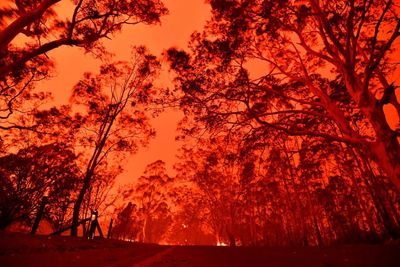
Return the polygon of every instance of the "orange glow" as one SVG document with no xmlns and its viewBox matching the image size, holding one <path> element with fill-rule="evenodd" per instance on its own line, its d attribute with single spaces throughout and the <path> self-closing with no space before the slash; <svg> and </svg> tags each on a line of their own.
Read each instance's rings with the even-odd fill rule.
<svg viewBox="0 0 400 267">
<path fill-rule="evenodd" d="M 129 58 L 132 45 L 146 45 L 153 54 L 162 58 L 161 54 L 166 49 L 170 47 L 186 48 L 191 34 L 195 31 L 201 31 L 210 14 L 210 7 L 202 0 L 185 1 L 177 0 L 168 0 L 164 3 L 169 10 L 169 14 L 161 19 L 161 25 L 143 25 L 127 26 L 111 40 L 104 41 L 108 50 L 115 55 L 116 59 L 122 60 Z M 178 147 L 175 139 L 177 123 L 182 118 L 181 111 L 168 110 L 151 121 L 157 132 L 156 138 L 151 141 L 149 147 L 140 149 L 138 153 L 129 158 L 125 166 L 125 172 L 118 177 L 117 184 L 132 183 L 143 173 L 146 165 L 159 159 L 164 160 L 167 164 L 167 168 L 170 174 L 174 175 L 173 165 L 176 161 L 175 157 Z M 70 96 L 70 90 L 82 76 L 84 72 L 97 72 L 101 61 L 94 59 L 91 55 L 83 53 L 82 49 L 76 48 L 65 47 L 52 51 L 48 54 L 56 62 L 55 77 L 41 83 L 39 88 L 52 93 L 57 104 L 67 104 Z M 157 85 L 162 86 L 172 86 L 171 75 L 165 65 Z M 63 1 L 58 8 L 67 15 L 71 12 L 71 6 L 69 2 Z"/>
<path fill-rule="evenodd" d="M 137 250 L 155 249 L 144 262 L 148 266 L 165 256 L 181 258 L 190 251 L 189 245 L 205 246 L 192 250 L 217 257 L 218 253 L 258 255 L 266 247 L 298 248 L 317 247 L 320 254 L 325 246 L 348 244 L 380 244 L 382 249 L 386 242 L 400 239 L 400 62 L 400 10 L 396 1 L 382 0 L 384 7 L 374 0 L 305 1 L 239 0 L 6 0 L 0 4 L 0 238 L 4 230 L 48 234 L 60 242 L 60 235 L 81 236 L 90 243 L 99 237 L 107 246 L 120 247 L 120 243 L 104 242 L 105 238 L 138 243 Z M 163 250 L 153 244 L 171 246 Z M 324 264 L 331 264 L 323 254 Z"/>
</svg>

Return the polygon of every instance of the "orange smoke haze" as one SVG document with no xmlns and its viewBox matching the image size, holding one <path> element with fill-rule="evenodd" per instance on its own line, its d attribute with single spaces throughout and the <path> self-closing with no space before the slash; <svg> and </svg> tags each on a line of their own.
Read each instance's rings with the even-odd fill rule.
<svg viewBox="0 0 400 267">
<path fill-rule="evenodd" d="M 142 24 L 127 27 L 111 40 L 104 41 L 106 48 L 115 55 L 115 59 L 121 60 L 128 59 L 133 45 L 146 45 L 152 53 L 161 58 L 164 50 L 171 47 L 186 48 L 191 34 L 195 31 L 201 31 L 210 15 L 210 6 L 203 0 L 193 0 L 189 1 L 177 0 L 165 0 L 164 2 L 170 14 L 161 18 L 161 25 L 149 26 Z M 176 160 L 175 155 L 179 146 L 175 140 L 177 122 L 183 117 L 179 111 L 169 109 L 151 122 L 158 133 L 147 148 L 141 148 L 137 154 L 131 156 L 127 161 L 124 173 L 117 179 L 117 184 L 129 183 L 141 175 L 146 165 L 159 159 L 166 161 L 169 174 L 174 175 L 173 166 Z M 84 54 L 84 50 L 74 47 L 62 47 L 52 51 L 48 54 L 55 62 L 54 78 L 41 83 L 37 89 L 52 92 L 56 104 L 67 104 L 72 87 L 82 76 L 84 72 L 97 72 L 101 61 L 88 54 Z M 385 111 L 390 128 L 395 129 L 399 121 L 395 108 L 387 104 Z M 158 86 L 171 86 L 171 75 L 164 64 L 160 78 L 157 82 Z M 62 1 L 57 6 L 56 10 L 61 17 L 70 13 L 73 6 L 70 1 Z M 264 72 L 266 66 L 251 61 L 248 66 L 255 76 Z M 397 70 L 391 80 L 399 84 L 400 70 Z M 395 93 L 400 98 L 400 89 Z M 400 46 L 396 43 L 395 47 Z"/>
<path fill-rule="evenodd" d="M 146 45 L 153 54 L 161 57 L 162 52 L 170 47 L 186 48 L 192 32 L 201 30 L 210 15 L 210 7 L 201 0 L 184 1 L 180 0 L 166 0 L 164 2 L 170 14 L 161 18 L 161 25 L 149 26 L 141 24 L 124 28 L 122 32 L 110 40 L 104 43 L 109 52 L 115 54 L 115 59 L 122 60 L 129 58 L 132 45 Z M 137 154 L 131 156 L 124 167 L 126 171 L 117 179 L 117 184 L 128 183 L 140 176 L 144 170 L 146 165 L 160 159 L 166 162 L 168 173 L 173 174 L 173 166 L 178 145 L 175 141 L 177 123 L 182 116 L 179 111 L 167 110 L 158 117 L 152 120 L 152 125 L 157 130 L 157 135 L 147 148 L 141 148 Z M 97 72 L 101 61 L 88 54 L 85 55 L 83 50 L 78 48 L 63 47 L 52 51 L 48 54 L 56 62 L 55 74 L 53 78 L 42 83 L 38 89 L 52 92 L 57 104 L 67 104 L 72 87 L 81 77 L 84 72 Z M 157 85 L 162 86 L 171 86 L 171 78 L 165 65 Z M 61 17 L 63 9 L 68 12 L 72 6 L 70 2 L 64 1 L 57 7 Z"/>
<path fill-rule="evenodd" d="M 396 1 L 320 1 L 166 0 L 0 0 L 0 42 L 0 129 L 6 133 L 0 141 L 0 234 L 14 226 L 15 231 L 55 235 L 69 233 L 73 237 L 82 236 L 84 242 L 99 236 L 131 242 L 170 245 L 167 250 L 193 245 L 218 245 L 307 249 L 310 245 L 325 252 L 330 245 L 352 244 L 382 244 L 400 239 L 400 135 L 400 61 L 400 24 Z M 167 108 L 149 120 L 156 101 L 166 103 L 174 92 L 180 97 L 180 108 Z M 199 137 L 183 141 L 175 141 L 184 134 Z M 38 231 L 41 222 L 48 221 L 43 232 Z M 137 149 L 136 153 L 128 156 L 129 149 Z M 71 104 L 70 108 L 51 108 Z"/>
</svg>

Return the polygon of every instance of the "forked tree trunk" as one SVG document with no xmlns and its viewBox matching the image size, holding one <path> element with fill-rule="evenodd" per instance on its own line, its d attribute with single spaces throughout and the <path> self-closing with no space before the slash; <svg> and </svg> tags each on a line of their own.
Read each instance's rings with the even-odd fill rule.
<svg viewBox="0 0 400 267">
<path fill-rule="evenodd" d="M 376 138 L 375 142 L 368 142 L 368 148 L 372 157 L 385 172 L 400 193 L 400 145 L 397 137 L 398 133 L 390 128 L 383 110 L 383 106 L 387 101 L 384 99 L 378 100 L 375 95 L 368 91 L 365 87 L 367 83 L 361 81 L 358 76 L 350 72 L 353 70 L 349 70 L 343 74 L 346 88 L 349 93 L 360 109 L 362 113 L 369 122 L 374 130 Z M 387 96 L 388 88 L 385 88 L 385 99 L 390 96 Z M 398 109 L 399 103 L 391 103 Z M 383 86 L 387 86 L 387 81 L 381 85 Z M 394 90 L 391 94 L 391 95 L 395 94 Z"/>
<path fill-rule="evenodd" d="M 88 173 L 85 178 L 81 189 L 79 192 L 78 197 L 74 204 L 73 211 L 72 223 L 71 232 L 71 236 L 75 236 L 75 238 L 78 234 L 78 225 L 80 212 L 83 201 L 86 193 L 90 186 L 90 183 L 92 175 Z"/>
<path fill-rule="evenodd" d="M 393 42 L 399 37 L 398 32 L 400 28 L 400 22 L 395 23 L 394 31 L 391 35 L 390 39 L 385 41 L 385 45 L 379 52 L 377 47 L 367 52 L 358 42 L 357 38 L 350 38 L 345 48 L 340 42 L 340 37 L 337 37 L 328 20 L 324 8 L 320 6 L 319 1 L 311 0 L 309 3 L 314 13 L 315 18 L 321 31 L 320 34 L 328 40 L 332 41 L 331 45 L 325 42 L 324 46 L 332 57 L 336 65 L 338 72 L 343 78 L 347 92 L 355 102 L 365 117 L 371 124 L 376 134 L 376 141 L 372 143 L 366 142 L 370 153 L 373 159 L 377 162 L 400 192 L 400 145 L 398 140 L 396 131 L 391 130 L 387 123 L 385 115 L 383 111 L 383 105 L 390 102 L 399 113 L 400 110 L 400 104 L 397 100 L 394 86 L 389 85 L 384 74 L 380 69 L 381 58 L 375 54 L 385 54 L 385 49 L 393 46 Z M 371 92 L 369 86 L 373 77 L 377 78 L 384 89 L 383 99 L 377 100 L 375 94 Z M 363 73 L 358 73 L 356 69 L 356 59 L 358 55 L 362 57 L 367 64 Z M 345 31 L 348 36 L 354 36 L 353 19 L 349 13 L 349 26 Z M 385 28 L 381 25 L 381 21 L 375 21 L 377 34 Z M 389 1 L 381 19 L 383 19 L 386 11 L 393 7 L 393 3 Z M 336 118 L 331 110 L 327 110 L 336 121 L 339 126 L 342 122 Z M 377 42 L 377 35 L 374 35 L 372 42 Z M 353 58 L 352 53 L 356 53 Z M 329 105 L 324 107 L 329 109 Z"/>
</svg>

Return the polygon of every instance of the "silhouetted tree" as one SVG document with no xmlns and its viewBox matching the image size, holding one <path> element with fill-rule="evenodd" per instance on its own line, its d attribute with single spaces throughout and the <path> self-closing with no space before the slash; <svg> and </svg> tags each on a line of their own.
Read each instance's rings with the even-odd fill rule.
<svg viewBox="0 0 400 267">
<path fill-rule="evenodd" d="M 167 229 L 165 228 L 157 234 L 154 233 L 155 223 L 158 219 L 160 224 L 166 223 L 161 221 L 163 217 L 167 219 L 169 211 L 169 206 L 167 202 L 168 191 L 172 180 L 166 173 L 165 164 L 163 161 L 159 160 L 148 165 L 145 170 L 143 175 L 139 179 L 135 186 L 132 197 L 138 205 L 138 210 L 141 220 L 141 231 L 140 240 L 143 242 L 153 242 L 160 239 Z"/>
<path fill-rule="evenodd" d="M 75 202 L 72 222 L 75 226 L 79 220 L 82 202 L 91 185 L 100 165 L 112 154 L 120 159 L 127 153 L 135 152 L 139 144 L 146 144 L 154 132 L 149 125 L 147 115 L 144 111 L 144 106 L 152 101 L 152 97 L 154 93 L 152 82 L 158 71 L 159 64 L 155 57 L 149 54 L 142 46 L 133 51 L 132 60 L 128 63 L 121 62 L 102 66 L 100 74 L 96 76 L 89 74 L 85 74 L 85 78 L 75 86 L 71 100 L 73 104 L 81 106 L 85 109 L 85 113 L 81 115 L 77 114 L 76 119 L 80 119 L 81 123 L 80 127 L 81 131 L 80 145 L 84 147 L 86 152 L 91 151 L 87 158 L 86 165 L 81 188 Z M 77 236 L 77 228 L 73 226 L 71 234 Z"/>
<path fill-rule="evenodd" d="M 187 184 L 187 182 L 182 185 L 181 177 L 183 173 L 189 171 L 188 169 L 179 168 L 177 164 L 177 171 L 179 171 L 178 177 L 175 178 L 176 180 L 174 188 L 171 190 L 170 199 L 174 202 L 173 222 L 168 231 L 166 237 L 166 243 L 180 245 L 190 244 L 205 245 L 215 245 L 217 242 L 210 225 L 210 215 L 207 206 L 207 200 L 196 188 L 193 184 Z"/>
<path fill-rule="evenodd" d="M 338 1 L 332 2 L 308 0 L 299 2 L 283 1 L 240 1 L 216 0 L 210 2 L 214 14 L 203 33 L 192 34 L 191 54 L 173 49 L 169 50 L 171 65 L 178 75 L 177 84 L 184 94 L 181 103 L 187 113 L 191 111 L 211 129 L 224 124 L 249 125 L 269 128 L 293 136 L 307 136 L 324 138 L 329 142 L 338 142 L 357 147 L 368 157 L 376 161 L 396 186 L 400 188 L 400 178 L 398 129 L 391 129 L 386 121 L 383 106 L 390 103 L 398 112 L 400 106 L 395 97 L 395 85 L 390 83 L 390 76 L 394 70 L 391 66 L 392 49 L 400 33 L 399 13 L 393 1 Z M 266 71 L 257 77 L 247 70 L 252 63 L 263 67 Z"/>
<path fill-rule="evenodd" d="M 97 50 L 102 53 L 101 45 L 98 41 L 104 38 L 109 38 L 114 34 L 120 31 L 124 25 L 133 25 L 141 23 L 152 24 L 160 22 L 160 16 L 165 15 L 167 11 L 162 2 L 157 0 L 145 1 L 123 1 L 101 0 L 95 1 L 87 0 L 71 1 L 67 6 L 66 1 L 56 0 L 31 0 L 22 2 L 18 1 L 8 1 L 9 5 L 2 8 L 0 22 L 3 28 L 0 32 L 0 46 L 2 67 L 0 69 L 0 77 L 4 78 L 9 72 L 24 71 L 23 66 L 30 67 L 48 62 L 45 53 L 62 46 L 75 46 L 82 47 L 89 51 Z M 31 42 L 21 48 L 12 43 L 18 34 L 22 34 Z M 66 3 L 67 16 L 59 16 L 55 11 L 59 2 Z M 11 21 L 8 25 L 4 26 L 7 21 Z M 46 42 L 41 41 L 46 38 Z"/>
<path fill-rule="evenodd" d="M 46 215 L 55 225 L 62 224 L 65 206 L 63 204 L 69 205 L 71 193 L 77 188 L 78 180 L 78 168 L 74 151 L 66 145 L 57 143 L 40 146 L 34 146 L 22 149 L 15 154 L 10 154 L 0 158 L 0 181 L 1 185 L 0 202 L 0 228 L 3 229 L 13 222 L 18 220 L 30 223 L 44 195 L 48 195 L 48 209 Z"/>
<path fill-rule="evenodd" d="M 0 123 L 5 119 L 11 119 L 13 113 L 21 113 L 16 106 L 20 102 L 26 100 L 26 91 L 35 86 L 35 82 L 45 79 L 52 68 L 53 63 L 46 53 L 64 46 L 84 48 L 85 52 L 90 52 L 101 58 L 108 54 L 100 41 L 105 38 L 109 39 L 120 31 L 124 25 L 149 24 L 160 23 L 160 17 L 168 13 L 161 1 L 157 0 L 122 1 L 106 0 L 80 0 L 76 1 L 60 0 L 30 0 L 22 1 L 6 0 L 0 11 Z M 0 125 L 0 129 L 31 129 L 31 127 L 15 125 L 15 121 L 11 120 L 14 124 Z M 17 38 L 23 35 L 23 41 Z"/>
<path fill-rule="evenodd" d="M 138 217 L 136 204 L 129 202 L 117 215 L 116 221 L 112 231 L 113 238 L 121 239 L 126 240 L 126 239 L 131 240 L 136 240 L 137 235 L 140 231 L 140 227 Z"/>
</svg>

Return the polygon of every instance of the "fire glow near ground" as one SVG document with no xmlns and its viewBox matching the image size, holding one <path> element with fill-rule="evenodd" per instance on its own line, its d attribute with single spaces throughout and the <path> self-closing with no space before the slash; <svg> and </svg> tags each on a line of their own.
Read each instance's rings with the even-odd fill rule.
<svg viewBox="0 0 400 267">
<path fill-rule="evenodd" d="M 0 233 L 0 262 L 2 267 L 15 266 L 38 266 L 42 267 L 51 266 L 72 266 L 76 267 L 83 266 L 172 266 L 305 266 L 394 266 L 399 266 L 400 262 L 398 254 L 400 248 L 400 244 L 372 245 L 351 245 L 322 248 L 311 247 L 303 248 L 236 247 L 190 246 L 164 246 L 134 243 L 112 240 L 87 240 L 79 238 L 63 237 L 33 236 L 21 234 Z"/>
</svg>

